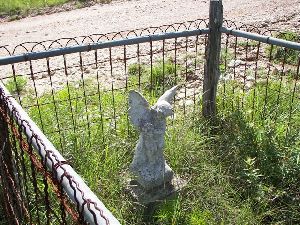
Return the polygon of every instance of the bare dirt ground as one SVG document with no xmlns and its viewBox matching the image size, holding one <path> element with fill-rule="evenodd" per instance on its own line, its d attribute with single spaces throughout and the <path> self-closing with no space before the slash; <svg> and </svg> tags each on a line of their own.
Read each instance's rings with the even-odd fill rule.
<svg viewBox="0 0 300 225">
<path fill-rule="evenodd" d="M 103 5 L 99 4 L 89 7 L 63 12 L 54 13 L 50 15 L 41 15 L 10 22 L 1 22 L 0 27 L 0 46 L 3 45 L 15 46 L 23 42 L 30 41 L 40 41 L 91 34 L 96 33 L 102 33 L 162 25 L 208 17 L 209 0 L 138 0 L 124 1 L 113 1 L 112 3 Z M 251 1 L 241 0 L 224 0 L 224 17 L 231 20 L 248 24 L 255 24 L 259 26 L 284 29 L 300 30 L 300 0 L 272 0 L 268 1 L 256 0 Z"/>
<path fill-rule="evenodd" d="M 121 0 L 102 5 L 97 4 L 90 7 L 55 13 L 48 15 L 41 15 L 32 17 L 28 17 L 17 21 L 7 22 L 3 21 L 0 25 L 0 45 L 7 45 L 8 49 L 12 50 L 14 46 L 24 42 L 39 42 L 47 40 L 53 40 L 61 38 L 122 31 L 149 27 L 207 18 L 209 9 L 209 0 L 139 0 L 125 1 Z M 291 30 L 299 33 L 300 29 L 300 0 L 272 0 L 268 1 L 256 0 L 251 1 L 239 0 L 224 0 L 224 18 L 239 23 L 243 23 L 267 29 Z M 51 89 L 58 89 L 66 84 L 66 79 L 71 80 L 75 82 L 80 80 L 81 73 L 79 68 L 71 66 L 68 69 L 68 79 L 63 69 L 63 63 L 62 58 L 56 57 L 50 61 L 51 72 L 51 76 L 47 72 L 47 68 L 43 59 L 33 63 L 34 76 L 36 89 L 39 94 Z M 115 78 L 109 75 L 111 70 L 109 62 L 102 64 L 101 75 L 101 84 L 110 86 L 113 80 L 115 83 Z M 124 80 L 128 71 L 116 71 L 123 69 L 124 65 L 115 64 L 114 69 L 114 74 L 120 75 L 120 83 L 124 84 Z M 25 74 L 30 75 L 29 66 L 28 62 L 15 66 L 17 69 L 16 74 Z M 89 77 L 96 76 L 100 68 L 91 66 L 85 66 L 84 74 L 88 74 Z M 11 76 L 11 66 L 5 68 L 1 68 L 1 77 Z M 69 55 L 67 62 L 74 64 L 79 62 L 78 56 Z M 98 58 L 104 58 L 108 56 L 108 51 L 98 52 Z M 85 57 L 84 63 L 94 60 L 92 54 L 89 59 Z M 122 50 L 118 53 L 113 53 L 113 55 L 117 55 L 122 57 Z M 55 72 L 55 64 L 61 68 Z M 143 62 L 149 64 L 149 57 Z M 200 87 L 199 81 L 196 85 Z M 136 52 L 133 46 L 132 51 Z M 162 46 L 158 46 L 161 51 Z"/>
</svg>

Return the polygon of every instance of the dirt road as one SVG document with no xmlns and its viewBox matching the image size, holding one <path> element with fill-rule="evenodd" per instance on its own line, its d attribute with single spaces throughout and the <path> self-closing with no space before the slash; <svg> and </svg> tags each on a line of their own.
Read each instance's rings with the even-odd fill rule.
<svg viewBox="0 0 300 225">
<path fill-rule="evenodd" d="M 40 41 L 65 37 L 70 37 L 95 33 L 104 33 L 152 26 L 156 26 L 201 18 L 207 18 L 208 14 L 209 0 L 133 0 L 131 1 L 115 1 L 110 4 L 100 5 L 64 12 L 25 18 L 18 21 L 8 22 L 3 22 L 0 26 L 0 45 L 8 45 L 11 47 L 26 41 Z M 251 1 L 241 0 L 224 0 L 224 18 L 249 24 L 259 24 L 270 27 L 279 27 L 286 30 L 286 28 L 300 31 L 300 0 L 272 0 L 268 1 L 256 0 Z"/>
</svg>

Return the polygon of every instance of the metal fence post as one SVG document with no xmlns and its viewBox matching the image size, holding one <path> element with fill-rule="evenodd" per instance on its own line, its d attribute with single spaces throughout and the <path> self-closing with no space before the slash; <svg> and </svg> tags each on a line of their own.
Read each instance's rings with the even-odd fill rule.
<svg viewBox="0 0 300 225">
<path fill-rule="evenodd" d="M 220 75 L 219 65 L 221 46 L 221 33 L 220 28 L 222 27 L 223 17 L 223 9 L 222 0 L 210 0 L 209 17 L 209 27 L 210 31 L 208 35 L 208 42 L 206 48 L 206 53 L 205 55 L 206 61 L 204 69 L 203 95 L 203 104 L 202 113 L 204 117 L 208 118 L 214 116 L 216 112 L 216 96 L 218 80 Z"/>
</svg>

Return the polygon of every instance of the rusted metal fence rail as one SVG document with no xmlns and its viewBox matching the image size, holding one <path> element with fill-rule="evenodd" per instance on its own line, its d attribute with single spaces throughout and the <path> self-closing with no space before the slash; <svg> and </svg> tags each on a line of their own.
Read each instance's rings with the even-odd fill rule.
<svg viewBox="0 0 300 225">
<path fill-rule="evenodd" d="M 76 223 L 81 224 L 120 224 L 110 212 L 90 189 L 89 189 L 81 178 L 48 140 L 27 114 L 12 97 L 3 85 L 0 85 L 0 125 L 1 135 L 0 170 L 2 202 L 8 217 L 10 224 L 72 224 Z"/>
<path fill-rule="evenodd" d="M 284 47 L 286 48 L 300 51 L 300 43 L 290 41 L 272 37 L 270 36 L 263 35 L 249 32 L 238 30 L 231 28 L 221 27 L 221 30 L 220 28 L 221 33 L 233 35 L 233 36 L 245 38 L 251 40 L 257 41 L 263 43 Z"/>
<path fill-rule="evenodd" d="M 100 49 L 105 49 L 115 47 L 123 46 L 127 46 L 158 41 L 171 39 L 187 37 L 200 35 L 204 34 L 208 34 L 209 30 L 208 28 L 204 29 L 176 32 L 144 36 L 119 40 L 110 41 L 110 42 L 97 43 L 93 43 L 86 45 L 81 45 L 63 48 L 57 49 L 52 49 L 47 51 L 39 52 L 26 53 L 18 56 L 11 56 L 0 58 L 0 65 L 4 65 L 22 62 L 41 59 L 69 54 L 82 52 L 86 52 L 95 50 Z"/>
</svg>

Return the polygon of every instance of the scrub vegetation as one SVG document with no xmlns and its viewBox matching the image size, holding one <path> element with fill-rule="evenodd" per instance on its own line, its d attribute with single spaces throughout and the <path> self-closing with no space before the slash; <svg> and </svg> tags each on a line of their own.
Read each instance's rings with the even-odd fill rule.
<svg viewBox="0 0 300 225">
<path fill-rule="evenodd" d="M 28 107 L 29 114 L 38 124 L 90 187 L 123 224 L 187 224 L 191 225 L 206 224 L 296 224 L 300 222 L 300 202 L 298 186 L 300 179 L 300 140 L 299 136 L 300 126 L 300 100 L 297 87 L 297 81 L 291 79 L 286 82 L 270 80 L 268 84 L 259 83 L 247 92 L 242 92 L 242 86 L 234 81 L 227 81 L 225 91 L 220 83 L 218 98 L 218 116 L 212 120 L 204 119 L 201 115 L 201 98 L 194 99 L 195 104 L 183 108 L 180 100 L 175 102 L 175 117 L 168 121 L 165 152 L 167 161 L 178 176 L 187 180 L 187 186 L 176 196 L 162 202 L 151 209 L 135 204 L 126 190 L 126 180 L 129 176 L 128 168 L 131 161 L 138 136 L 137 132 L 131 125 L 127 115 L 128 105 L 127 100 L 128 90 L 102 90 L 96 80 L 87 80 L 76 85 L 69 85 L 58 91 L 41 96 L 38 100 L 40 107 Z M 134 64 L 129 67 L 128 86 L 132 89 L 140 89 L 144 96 L 152 102 L 156 101 L 166 80 L 172 80 L 175 68 L 170 59 L 163 67 L 160 61 L 152 67 L 153 75 L 145 64 L 140 66 Z M 30 105 L 36 100 L 27 95 L 22 101 L 23 106 Z M 154 82 L 153 88 L 149 88 L 149 78 Z M 297 89 L 293 96 L 293 88 Z M 179 74 L 180 68 L 176 68 Z"/>
</svg>

